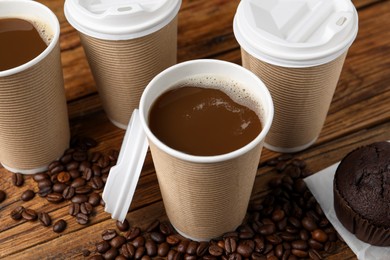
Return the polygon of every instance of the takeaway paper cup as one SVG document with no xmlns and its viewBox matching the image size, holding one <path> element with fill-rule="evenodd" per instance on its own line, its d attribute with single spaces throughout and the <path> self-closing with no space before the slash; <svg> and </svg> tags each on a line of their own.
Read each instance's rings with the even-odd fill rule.
<svg viewBox="0 0 390 260">
<path fill-rule="evenodd" d="M 38 56 L 25 64 L 0 72 L 0 161 L 5 168 L 13 172 L 31 174 L 46 170 L 50 162 L 60 157 L 69 144 L 70 134 L 60 55 L 59 39 L 60 29 L 56 15 L 43 5 L 34 1 L 20 0 L 6 0 L 0 2 L 0 18 L 18 18 L 30 21 L 43 27 L 47 34 L 52 34 L 47 48 Z"/>
<path fill-rule="evenodd" d="M 358 18 L 356 10 L 352 3 L 348 0 L 335 1 L 321 0 L 282 1 L 264 0 L 242 0 L 239 5 L 234 20 L 234 34 L 241 47 L 242 59 L 243 66 L 252 71 L 262 79 L 269 89 L 273 98 L 275 106 L 275 119 L 265 142 L 265 147 L 278 152 L 295 152 L 305 149 L 313 144 L 317 139 L 323 126 L 343 65 L 348 50 L 357 35 L 358 27 Z"/>
<path fill-rule="evenodd" d="M 196 60 L 182 63 L 174 66 L 162 72 L 151 81 L 143 93 L 140 104 L 140 120 L 148 139 L 161 191 L 166 212 L 171 222 L 178 232 L 185 236 L 195 240 L 209 240 L 226 232 L 233 230 L 242 223 L 246 212 L 256 174 L 264 139 L 271 125 L 273 114 L 273 103 L 267 88 L 254 74 L 242 67 L 231 63 L 215 60 Z M 214 156 L 194 156 L 180 152 L 169 147 L 156 138 L 149 128 L 148 123 L 149 110 L 156 98 L 180 81 L 188 77 L 193 77 L 199 75 L 218 76 L 237 83 L 239 87 L 244 88 L 259 105 L 257 112 L 260 116 L 263 129 L 255 139 L 247 145 L 230 153 Z"/>
<path fill-rule="evenodd" d="M 166 68 L 176 63 L 177 55 L 177 14 L 181 4 L 181 0 L 133 1 L 120 1 L 104 0 L 94 1 L 66 0 L 64 8 L 66 18 L 73 27 L 78 30 L 105 112 L 112 123 L 121 128 L 126 128 L 133 110 L 139 106 L 139 99 L 145 87 L 153 77 Z"/>
</svg>

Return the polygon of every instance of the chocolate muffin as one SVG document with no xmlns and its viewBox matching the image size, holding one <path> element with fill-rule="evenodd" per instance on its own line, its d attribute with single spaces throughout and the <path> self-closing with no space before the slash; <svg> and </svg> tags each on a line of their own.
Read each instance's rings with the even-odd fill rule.
<svg viewBox="0 0 390 260">
<path fill-rule="evenodd" d="M 354 150 L 342 159 L 336 171 L 334 179 L 334 206 L 337 217 L 347 230 L 354 234 L 359 239 L 367 243 L 378 246 L 390 246 L 390 142 L 377 142 Z"/>
</svg>

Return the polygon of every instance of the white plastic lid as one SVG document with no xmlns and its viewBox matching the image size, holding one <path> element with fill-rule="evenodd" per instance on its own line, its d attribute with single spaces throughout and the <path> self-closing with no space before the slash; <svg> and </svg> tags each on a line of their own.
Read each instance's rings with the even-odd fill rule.
<svg viewBox="0 0 390 260">
<path fill-rule="evenodd" d="M 254 57 L 275 65 L 290 67 L 305 67 L 323 64 L 335 59 L 347 50 L 356 38 L 358 27 L 358 17 L 356 9 L 350 0 L 241 0 L 234 19 L 234 34 L 241 47 Z"/>
<path fill-rule="evenodd" d="M 141 173 L 148 147 L 148 142 L 140 121 L 139 109 L 135 109 L 130 120 L 124 137 L 116 165 L 111 168 L 102 196 L 103 200 L 105 203 L 105 211 L 111 214 L 113 218 L 123 222 L 126 217 L 128 211 Z"/>
<path fill-rule="evenodd" d="M 181 0 L 65 0 L 64 12 L 67 19 L 70 24 L 79 31 L 85 34 L 96 38 L 110 40 L 126 40 L 141 37 L 152 33 L 160 29 L 169 23 L 177 14 L 181 5 Z"/>
</svg>

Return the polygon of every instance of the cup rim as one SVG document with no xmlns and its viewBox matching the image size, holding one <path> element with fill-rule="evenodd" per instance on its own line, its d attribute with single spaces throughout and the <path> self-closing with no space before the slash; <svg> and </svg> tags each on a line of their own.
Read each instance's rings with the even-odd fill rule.
<svg viewBox="0 0 390 260">
<path fill-rule="evenodd" d="M 56 15 L 46 6 L 38 2 L 27 0 L 0 0 L 0 5 L 5 4 L 12 4 L 10 5 L 20 4 L 30 6 L 28 5 L 34 6 L 41 9 L 45 14 L 48 18 L 47 21 L 51 21 L 48 23 L 53 31 L 53 36 L 48 46 L 37 56 L 31 60 L 23 64 L 13 68 L 6 70 L 0 71 L 0 77 L 10 76 L 23 71 L 35 65 L 46 57 L 55 47 L 58 42 L 60 34 L 60 27 L 58 19 Z M 4 16 L 0 15 L 0 18 L 6 17 L 13 18 L 19 18 L 23 19 L 22 15 L 18 17 L 18 15 Z"/>
<path fill-rule="evenodd" d="M 274 113 L 274 108 L 271 95 L 268 89 L 265 85 L 254 73 L 239 65 L 225 61 L 213 59 L 199 59 L 197 60 L 192 60 L 179 63 L 168 68 L 160 73 L 152 79 L 145 89 L 141 97 L 140 104 L 140 120 L 147 137 L 151 142 L 170 155 L 179 159 L 196 163 L 213 163 L 225 161 L 238 157 L 253 149 L 257 145 L 264 140 L 271 126 Z M 145 113 L 146 106 L 145 104 L 148 93 L 155 87 L 156 83 L 160 81 L 166 74 L 183 67 L 192 66 L 196 64 L 201 64 L 206 67 L 210 64 L 215 64 L 218 66 L 230 66 L 258 83 L 258 85 L 263 93 L 264 97 L 264 102 L 261 103 L 264 108 L 264 121 L 262 125 L 262 129 L 258 135 L 250 142 L 244 146 L 234 151 L 220 155 L 206 156 L 200 156 L 188 154 L 174 149 L 165 144 L 156 137 L 151 131 L 146 120 L 147 115 Z M 196 75 L 201 73 L 195 73 L 190 75 L 183 75 L 183 77 Z"/>
</svg>

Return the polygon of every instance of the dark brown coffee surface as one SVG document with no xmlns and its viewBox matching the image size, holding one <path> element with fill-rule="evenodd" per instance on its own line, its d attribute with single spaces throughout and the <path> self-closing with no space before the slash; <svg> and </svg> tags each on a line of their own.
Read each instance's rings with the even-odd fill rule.
<svg viewBox="0 0 390 260">
<path fill-rule="evenodd" d="M 0 19 L 0 71 L 7 70 L 21 65 L 33 59 L 43 52 L 47 46 L 37 30 L 31 23 L 22 19 L 14 18 L 8 18 L 4 19 Z"/>
<path fill-rule="evenodd" d="M 190 86 L 186 86 L 170 90 L 163 94 L 156 100 L 151 109 L 149 116 L 149 126 L 154 135 L 165 144 L 174 149 L 191 155 L 208 156 L 224 154 L 231 152 L 244 146 L 250 142 L 260 133 L 262 126 L 259 118 L 255 112 L 247 107 L 234 102 L 229 96 L 220 90 L 216 89 Z"/>
</svg>

